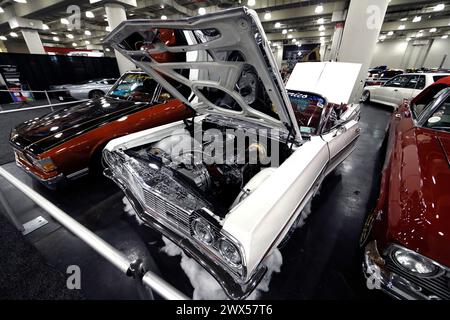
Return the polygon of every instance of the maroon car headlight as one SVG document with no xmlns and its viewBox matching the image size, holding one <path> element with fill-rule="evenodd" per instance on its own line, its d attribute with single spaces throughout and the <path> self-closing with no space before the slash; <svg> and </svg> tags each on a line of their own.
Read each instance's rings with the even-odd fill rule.
<svg viewBox="0 0 450 320">
<path fill-rule="evenodd" d="M 38 168 L 47 173 L 51 172 L 57 169 L 56 165 L 55 165 L 50 157 L 46 157 L 48 158 L 39 159 L 31 158 L 32 161 L 34 166 L 38 167 Z"/>
<path fill-rule="evenodd" d="M 395 263 L 408 272 L 421 277 L 429 277 L 434 276 L 440 272 L 440 268 L 429 259 L 410 250 L 399 247 L 395 247 L 391 253 L 391 257 Z"/>
</svg>

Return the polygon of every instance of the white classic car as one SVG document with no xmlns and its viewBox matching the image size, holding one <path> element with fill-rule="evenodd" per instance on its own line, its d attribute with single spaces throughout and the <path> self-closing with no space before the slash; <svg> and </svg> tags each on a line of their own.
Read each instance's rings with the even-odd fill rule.
<svg viewBox="0 0 450 320">
<path fill-rule="evenodd" d="M 116 83 L 117 79 L 115 78 L 106 78 L 104 79 L 91 80 L 77 84 L 70 84 L 54 86 L 51 87 L 51 90 L 61 90 L 61 94 L 57 95 L 59 100 L 63 101 L 68 98 L 77 99 L 75 100 L 93 99 L 103 97 L 112 87 Z"/>
<path fill-rule="evenodd" d="M 433 83 L 440 79 L 450 75 L 446 73 L 410 73 L 406 74 L 402 74 L 394 77 L 386 82 L 382 85 L 370 86 L 365 86 L 362 96 L 361 101 L 366 102 L 372 101 L 394 107 L 395 110 L 403 101 L 405 99 L 411 100 Z"/>
<path fill-rule="evenodd" d="M 256 13 L 246 7 L 180 20 L 135 20 L 123 22 L 104 40 L 160 83 L 172 95 L 193 109 L 196 113 L 192 118 L 136 133 L 112 141 L 104 148 L 105 175 L 114 180 L 124 191 L 141 220 L 171 240 L 199 263 L 218 281 L 230 298 L 241 299 L 249 295 L 265 274 L 264 260 L 289 236 L 300 216 L 301 211 L 317 190 L 323 178 L 352 152 L 359 134 L 359 105 L 347 104 L 361 65 L 332 63 L 298 64 L 285 89 L 266 37 Z M 176 44 L 160 41 L 160 35 L 170 32 L 176 39 Z M 351 81 L 341 79 L 343 68 L 349 71 Z M 329 90 L 332 103 L 321 93 Z M 172 62 L 161 62 L 164 56 Z M 334 80 L 331 75 L 337 70 Z"/>
</svg>

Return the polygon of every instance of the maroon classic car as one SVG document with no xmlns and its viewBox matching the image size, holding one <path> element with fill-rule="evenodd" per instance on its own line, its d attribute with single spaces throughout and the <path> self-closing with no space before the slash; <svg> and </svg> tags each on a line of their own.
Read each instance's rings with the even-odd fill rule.
<svg viewBox="0 0 450 320">
<path fill-rule="evenodd" d="M 364 260 L 363 265 L 368 287 L 382 290 L 396 298 L 403 299 L 450 299 L 450 77 L 446 77 L 433 84 L 410 102 L 405 101 L 393 115 L 385 140 L 387 153 L 382 175 L 381 190 L 375 210 L 368 216 L 360 241 L 364 247 Z"/>
</svg>

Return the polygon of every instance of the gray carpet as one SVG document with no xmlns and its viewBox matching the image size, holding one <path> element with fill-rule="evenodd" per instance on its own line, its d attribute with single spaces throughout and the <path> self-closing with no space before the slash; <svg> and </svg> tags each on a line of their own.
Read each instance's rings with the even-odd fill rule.
<svg viewBox="0 0 450 320">
<path fill-rule="evenodd" d="M 83 298 L 78 290 L 69 290 L 66 286 L 66 276 L 47 264 L 43 256 L 24 238 L 20 232 L 11 225 L 1 211 L 0 213 L 0 300 L 6 299 L 23 300 L 21 299 L 58 300 L 78 300 Z"/>
</svg>

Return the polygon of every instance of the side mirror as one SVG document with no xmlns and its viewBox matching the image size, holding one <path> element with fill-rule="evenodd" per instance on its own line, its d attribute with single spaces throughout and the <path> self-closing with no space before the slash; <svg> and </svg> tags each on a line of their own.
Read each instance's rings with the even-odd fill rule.
<svg viewBox="0 0 450 320">
<path fill-rule="evenodd" d="M 166 102 L 171 99 L 171 95 L 168 93 L 162 93 L 160 96 L 160 100 L 165 103 Z"/>
</svg>

